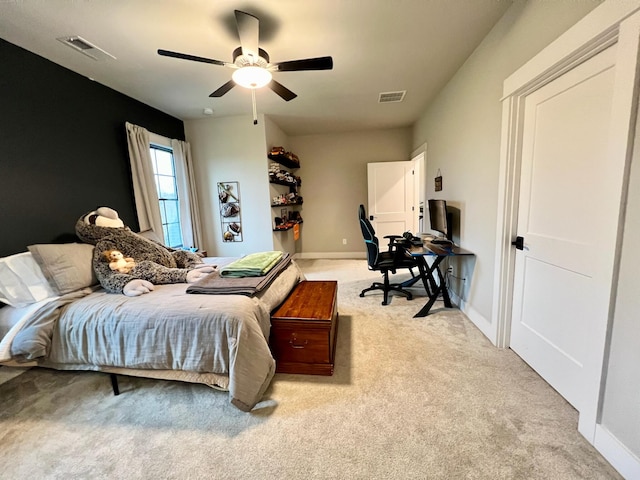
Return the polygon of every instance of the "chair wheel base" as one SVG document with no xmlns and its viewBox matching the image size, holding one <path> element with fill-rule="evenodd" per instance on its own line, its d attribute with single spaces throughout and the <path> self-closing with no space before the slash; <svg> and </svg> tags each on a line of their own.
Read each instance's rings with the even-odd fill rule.
<svg viewBox="0 0 640 480">
<path fill-rule="evenodd" d="M 361 297 L 365 297 L 365 293 L 371 291 L 375 290 L 379 290 L 383 291 L 385 295 L 385 299 L 380 304 L 387 306 L 391 301 L 387 299 L 389 292 L 395 292 L 399 294 L 404 295 L 408 301 L 413 299 L 413 294 L 410 292 L 404 289 L 398 284 L 391 284 L 387 287 L 382 283 L 378 282 L 374 282 L 371 286 L 363 290 L 359 295 Z"/>
</svg>

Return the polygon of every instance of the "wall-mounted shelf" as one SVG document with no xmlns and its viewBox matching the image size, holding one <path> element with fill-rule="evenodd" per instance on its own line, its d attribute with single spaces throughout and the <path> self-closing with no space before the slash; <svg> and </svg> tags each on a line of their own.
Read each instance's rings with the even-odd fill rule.
<svg viewBox="0 0 640 480">
<path fill-rule="evenodd" d="M 271 207 L 278 207 L 291 206 L 302 205 L 303 201 L 302 197 L 298 197 L 297 199 L 293 201 L 289 201 L 282 203 L 273 203 L 272 202 Z"/>
<path fill-rule="evenodd" d="M 268 158 L 288 168 L 292 169 L 296 169 L 300 167 L 299 161 L 292 159 L 285 155 L 268 154 Z"/>
<path fill-rule="evenodd" d="M 295 175 L 290 171 L 300 168 L 300 162 L 297 156 L 290 152 L 286 152 L 283 147 L 273 147 L 267 156 L 270 161 L 268 171 L 270 184 L 288 187 L 286 194 L 281 187 L 270 187 L 270 192 L 272 196 L 270 206 L 274 208 L 282 208 L 281 214 L 271 213 L 274 224 L 272 228 L 273 232 L 282 232 L 293 230 L 293 241 L 299 240 L 300 230 L 297 226 L 303 221 L 297 208 L 302 205 L 303 199 L 297 192 L 302 183 L 301 177 Z M 280 237 L 277 242 L 289 242 L 288 237 Z"/>
<path fill-rule="evenodd" d="M 286 224 L 287 225 L 281 228 L 274 228 L 273 230 L 274 232 L 281 231 L 286 231 L 290 230 L 295 226 L 293 225 L 299 224 L 297 225 L 304 223 L 302 221 L 298 222 L 294 222 Z"/>
<path fill-rule="evenodd" d="M 291 187 L 297 187 L 299 184 L 296 182 L 289 182 L 277 179 L 271 178 L 270 176 L 269 182 L 275 184 L 283 185 Z"/>
</svg>

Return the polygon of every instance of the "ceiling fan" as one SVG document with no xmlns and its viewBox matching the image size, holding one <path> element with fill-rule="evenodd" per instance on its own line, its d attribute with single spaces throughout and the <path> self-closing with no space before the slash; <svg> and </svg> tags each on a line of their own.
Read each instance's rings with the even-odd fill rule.
<svg viewBox="0 0 640 480">
<path fill-rule="evenodd" d="M 333 60 L 330 56 L 293 60 L 275 63 L 271 63 L 268 53 L 259 47 L 259 19 L 253 15 L 238 10 L 234 10 L 241 46 L 233 50 L 233 63 L 182 53 L 160 49 L 157 51 L 159 55 L 229 67 L 235 70 L 231 79 L 209 95 L 211 97 L 221 97 L 230 91 L 236 84 L 251 89 L 253 102 L 254 116 L 254 124 L 257 123 L 255 100 L 255 89 L 267 86 L 287 102 L 296 98 L 296 94 L 272 78 L 272 72 L 287 71 L 320 70 L 331 70 L 333 66 Z"/>
</svg>

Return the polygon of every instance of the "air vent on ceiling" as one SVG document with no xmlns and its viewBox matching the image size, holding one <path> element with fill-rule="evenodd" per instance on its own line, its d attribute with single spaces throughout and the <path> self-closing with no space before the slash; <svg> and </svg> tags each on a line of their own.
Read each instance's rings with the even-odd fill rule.
<svg viewBox="0 0 640 480">
<path fill-rule="evenodd" d="M 395 103 L 403 101 L 406 91 L 396 91 L 394 92 L 384 92 L 379 94 L 379 98 L 378 103 Z"/>
<path fill-rule="evenodd" d="M 116 57 L 79 36 L 70 36 L 68 37 L 59 37 L 57 40 L 79 52 L 95 60 L 100 61 L 108 59 L 116 59 Z"/>
</svg>

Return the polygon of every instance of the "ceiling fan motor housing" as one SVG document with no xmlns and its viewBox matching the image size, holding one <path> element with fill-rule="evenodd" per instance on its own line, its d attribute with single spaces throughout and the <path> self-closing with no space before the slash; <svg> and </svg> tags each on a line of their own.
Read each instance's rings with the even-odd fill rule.
<svg viewBox="0 0 640 480">
<path fill-rule="evenodd" d="M 259 57 L 248 56 L 242 55 L 242 47 L 237 47 L 233 52 L 233 62 L 237 67 L 241 68 L 247 66 L 257 66 L 263 68 L 267 68 L 269 63 L 269 56 L 267 52 L 260 48 L 258 50 Z"/>
</svg>

